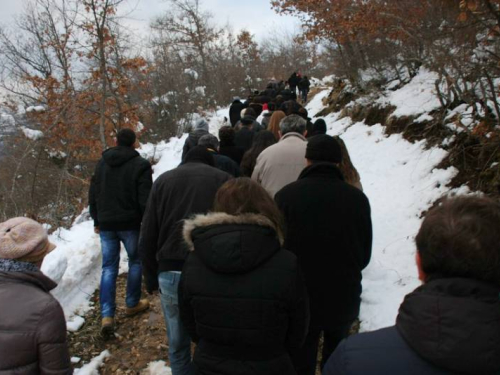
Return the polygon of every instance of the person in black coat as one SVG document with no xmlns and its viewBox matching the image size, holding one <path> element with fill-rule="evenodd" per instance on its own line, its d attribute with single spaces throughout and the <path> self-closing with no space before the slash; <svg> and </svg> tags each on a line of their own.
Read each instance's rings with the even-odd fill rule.
<svg viewBox="0 0 500 375">
<path fill-rule="evenodd" d="M 253 130 L 254 119 L 251 117 L 246 117 L 241 119 L 241 129 L 238 130 L 235 135 L 235 142 L 234 140 L 236 146 L 241 149 L 245 152 L 251 148 L 256 131 Z"/>
<path fill-rule="evenodd" d="M 123 243 L 128 256 L 129 271 L 127 281 L 126 314 L 131 315 L 149 308 L 149 303 L 147 299 L 141 300 L 142 267 L 138 251 L 139 232 L 141 227 L 141 223 L 152 184 L 152 171 L 150 163 L 139 155 L 134 148 L 136 136 L 132 129 L 123 129 L 118 132 L 116 139 L 117 146 L 104 151 L 92 178 L 89 193 L 90 214 L 94 221 L 94 231 L 100 235 L 103 262 L 100 289 L 100 301 L 102 321 L 101 329 L 103 334 L 111 334 L 114 329 L 114 318 L 116 310 L 116 284 L 120 254 L 120 244 Z"/>
<path fill-rule="evenodd" d="M 291 76 L 289 77 L 288 82 L 290 89 L 292 93 L 296 93 L 296 89 L 299 82 L 300 82 L 300 78 L 297 74 L 297 72 L 293 72 Z"/>
<path fill-rule="evenodd" d="M 426 216 L 416 238 L 417 253 L 416 261 L 420 279 L 424 284 L 405 297 L 400 309 L 395 326 L 368 333 L 353 336 L 341 343 L 324 368 L 324 375 L 430 374 L 434 375 L 457 374 L 500 374 L 500 231 L 500 204 L 493 199 L 480 197 L 459 197 L 450 199 L 432 209 Z"/>
<path fill-rule="evenodd" d="M 188 152 L 193 148 L 198 145 L 198 142 L 201 137 L 209 133 L 209 125 L 205 119 L 202 118 L 197 120 L 194 124 L 193 131 L 190 132 L 185 142 L 181 158 L 183 160 Z"/>
<path fill-rule="evenodd" d="M 307 296 L 296 256 L 282 248 L 283 242 L 280 213 L 272 199 L 260 185 L 246 177 L 230 181 L 221 187 L 216 196 L 213 212 L 207 215 L 199 215 L 185 222 L 184 237 L 191 251 L 184 268 L 179 289 L 179 302 L 182 322 L 197 345 L 194 356 L 194 362 L 199 374 L 234 375 L 291 375 L 295 374 L 290 354 L 301 345 L 306 334 L 309 319 Z"/>
<path fill-rule="evenodd" d="M 316 370 L 316 360 L 320 334 L 324 333 L 323 358 L 322 366 L 342 339 L 348 336 L 351 325 L 358 315 L 360 306 L 362 271 L 368 264 L 371 256 L 372 232 L 369 201 L 361 191 L 344 182 L 343 177 L 337 166 L 341 159 L 341 148 L 331 136 L 319 135 L 310 139 L 306 151 L 307 166 L 302 172 L 297 181 L 286 186 L 275 195 L 275 199 L 284 215 L 287 233 L 285 247 L 296 254 L 303 272 L 310 299 L 311 320 L 309 332 L 303 347 L 295 353 L 294 360 L 298 373 L 302 375 L 314 375 Z"/>
<path fill-rule="evenodd" d="M 178 301 L 178 288 L 180 277 L 188 252 L 182 238 L 183 220 L 196 213 L 204 213 L 211 209 L 216 192 L 225 182 L 232 178 L 229 174 L 214 168 L 215 163 L 212 155 L 205 147 L 197 146 L 188 152 L 182 165 L 170 171 L 163 173 L 154 183 L 144 216 L 139 245 L 139 251 L 142 257 L 147 291 L 151 293 L 160 289 L 160 297 L 166 323 L 169 346 L 169 357 L 173 374 L 185 374 L 191 372 L 191 355 L 190 348 L 191 340 L 180 320 Z"/>
<path fill-rule="evenodd" d="M 241 118 L 241 111 L 246 107 L 241 101 L 239 97 L 235 97 L 233 102 L 230 107 L 229 111 L 229 115 L 231 126 L 234 127 L 238 122 Z"/>
<path fill-rule="evenodd" d="M 228 126 L 224 126 L 219 129 L 219 137 L 220 141 L 219 148 L 219 153 L 228 157 L 235 161 L 239 165 L 240 165 L 244 154 L 244 150 L 236 146 L 234 142 L 235 136 L 235 131 L 232 127 Z"/>
<path fill-rule="evenodd" d="M 209 152 L 211 152 L 214 158 L 216 168 L 221 170 L 235 177 L 240 177 L 240 166 L 234 161 L 228 157 L 218 153 L 219 147 L 219 140 L 213 134 L 209 134 L 202 137 L 199 141 L 199 145 L 207 148 Z"/>
</svg>

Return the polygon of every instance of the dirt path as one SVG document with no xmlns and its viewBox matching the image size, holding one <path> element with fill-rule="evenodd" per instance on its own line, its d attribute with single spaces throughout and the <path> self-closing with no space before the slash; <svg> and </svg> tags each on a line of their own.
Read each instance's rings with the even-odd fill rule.
<svg viewBox="0 0 500 375">
<path fill-rule="evenodd" d="M 118 278 L 117 287 L 117 308 L 115 337 L 104 340 L 100 333 L 100 327 L 101 319 L 99 310 L 98 291 L 94 294 L 92 301 L 95 307 L 85 316 L 85 324 L 77 333 L 69 333 L 70 352 L 72 357 L 79 357 L 83 360 L 74 367 L 80 367 L 105 350 L 109 351 L 111 355 L 100 369 L 100 374 L 139 374 L 147 367 L 150 362 L 161 360 L 167 360 L 167 346 L 166 331 L 159 297 L 148 297 L 152 306 L 149 310 L 133 317 L 126 317 L 124 313 L 125 305 L 125 295 L 126 275 L 122 275 Z"/>
</svg>

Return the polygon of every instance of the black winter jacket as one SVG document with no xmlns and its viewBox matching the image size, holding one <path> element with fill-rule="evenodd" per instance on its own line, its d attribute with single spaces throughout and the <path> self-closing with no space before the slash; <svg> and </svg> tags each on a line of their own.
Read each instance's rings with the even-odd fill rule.
<svg viewBox="0 0 500 375">
<path fill-rule="evenodd" d="M 186 222 L 184 229 L 185 240 L 192 251 L 183 269 L 179 290 L 179 306 L 182 321 L 193 340 L 198 343 L 194 357 L 194 362 L 201 374 L 231 375 L 237 373 L 241 375 L 254 374 L 285 374 L 290 375 L 295 373 L 287 351 L 301 346 L 306 334 L 308 323 L 308 309 L 307 296 L 296 258 L 292 253 L 281 249 L 280 241 L 270 220 L 261 215 L 249 214 L 233 216 L 222 213 L 213 213 L 205 216 L 198 216 Z"/>
<path fill-rule="evenodd" d="M 229 174 L 234 177 L 239 177 L 240 175 L 240 168 L 238 164 L 230 158 L 226 156 L 220 154 L 212 150 L 209 150 L 212 152 L 214 159 L 216 168 Z"/>
<path fill-rule="evenodd" d="M 244 108 L 248 107 L 239 100 L 235 100 L 231 105 L 229 111 L 230 122 L 232 127 L 234 127 L 241 118 L 241 112 Z"/>
<path fill-rule="evenodd" d="M 66 337 L 66 324 L 64 314 L 58 302 L 49 292 L 57 286 L 54 282 L 40 272 L 0 272 L 0 375 L 26 375 L 47 374 L 68 375 L 73 373 Z"/>
<path fill-rule="evenodd" d="M 205 135 L 209 134 L 209 132 L 203 129 L 197 129 L 199 130 L 192 131 L 188 136 L 183 147 L 183 151 L 182 154 L 181 159 L 184 160 L 186 154 L 193 148 L 198 145 L 198 143 L 199 139 Z"/>
<path fill-rule="evenodd" d="M 244 152 L 245 154 L 244 150 L 238 147 L 233 144 L 229 145 L 223 144 L 221 143 L 219 148 L 219 152 L 220 154 L 228 157 L 235 161 L 238 165 L 240 165 L 243 158 Z"/>
<path fill-rule="evenodd" d="M 189 162 L 162 174 L 155 182 L 151 191 L 143 221 L 139 244 L 139 250 L 142 260 L 147 290 L 151 292 L 158 289 L 158 273 L 165 271 L 181 271 L 188 252 L 182 237 L 183 220 L 196 213 L 205 213 L 212 208 L 216 192 L 221 185 L 233 177 L 228 174 L 208 165 L 196 162 Z"/>
<path fill-rule="evenodd" d="M 152 171 L 150 163 L 139 155 L 137 151 L 130 147 L 118 146 L 104 151 L 92 178 L 89 193 L 90 214 L 94 221 L 94 225 L 104 231 L 139 230 L 149 194 L 152 184 Z"/>
<path fill-rule="evenodd" d="M 235 137 L 235 145 L 239 148 L 243 150 L 245 152 L 252 147 L 255 131 L 251 129 L 247 126 L 242 126 L 241 129 L 236 132 Z"/>
<path fill-rule="evenodd" d="M 479 281 L 458 278 L 456 279 L 439 279 L 431 281 L 417 289 L 406 297 L 400 308 L 396 326 L 368 333 L 353 336 L 342 342 L 326 364 L 323 375 L 349 375 L 422 374 L 436 375 L 455 374 L 500 374 L 500 311 L 499 288 Z"/>
<path fill-rule="evenodd" d="M 275 199 L 284 215 L 287 232 L 285 247 L 296 254 L 304 274 L 310 301 L 311 317 L 311 326 L 323 328 L 334 328 L 339 325 L 349 324 L 358 316 L 360 303 L 362 271 L 368 264 L 371 256 L 372 232 L 369 203 L 367 197 L 359 190 L 344 182 L 340 171 L 333 164 L 321 163 L 304 168 L 297 181 L 286 186 L 276 194 Z"/>
</svg>

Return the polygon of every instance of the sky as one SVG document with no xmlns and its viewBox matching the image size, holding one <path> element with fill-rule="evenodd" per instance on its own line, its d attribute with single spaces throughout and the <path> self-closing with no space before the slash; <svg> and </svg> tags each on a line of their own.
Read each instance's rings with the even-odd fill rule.
<svg viewBox="0 0 500 375">
<path fill-rule="evenodd" d="M 258 40 L 262 40 L 270 33 L 278 31 L 293 31 L 299 29 L 299 24 L 295 18 L 288 16 L 280 16 L 271 9 L 270 0 L 201 0 L 202 8 L 213 14 L 215 22 L 221 26 L 230 23 L 236 31 L 243 29 L 249 30 Z M 146 36 L 147 34 L 149 21 L 154 17 L 162 14 L 168 10 L 168 3 L 164 0 L 126 0 L 121 6 L 120 13 L 128 15 L 124 21 L 134 32 L 136 31 Z M 0 25 L 11 25 L 15 15 L 22 12 L 26 0 L 0 0 Z"/>
</svg>

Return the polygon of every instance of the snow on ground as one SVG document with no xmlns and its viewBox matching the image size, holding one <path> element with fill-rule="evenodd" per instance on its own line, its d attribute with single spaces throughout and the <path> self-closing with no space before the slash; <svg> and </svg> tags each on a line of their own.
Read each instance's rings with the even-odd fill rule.
<svg viewBox="0 0 500 375">
<path fill-rule="evenodd" d="M 78 369 L 75 369 L 74 374 L 75 375 L 99 375 L 99 369 L 103 364 L 105 359 L 111 355 L 109 351 L 105 350 L 98 356 L 92 359 L 89 363 Z"/>
<path fill-rule="evenodd" d="M 439 78 L 438 74 L 430 71 L 422 67 L 418 74 L 412 79 L 410 83 L 395 91 L 389 91 L 386 98 L 382 98 L 378 102 L 385 105 L 388 104 L 397 107 L 393 115 L 397 117 L 408 116 L 416 116 L 426 112 L 430 112 L 440 107 L 440 103 L 436 93 L 435 83 Z"/>
<path fill-rule="evenodd" d="M 414 260 L 415 252 L 414 238 L 421 224 L 420 214 L 430 207 L 434 201 L 448 192 L 446 185 L 453 178 L 457 171 L 453 168 L 443 170 L 435 168 L 447 154 L 440 148 L 425 150 L 423 142 L 411 143 L 407 141 L 400 135 L 385 136 L 382 125 L 367 126 L 362 123 L 353 124 L 350 118 L 338 119 L 338 114 L 332 114 L 325 118 L 328 125 L 328 135 L 341 135 L 347 146 L 353 163 L 360 173 L 362 185 L 371 203 L 374 238 L 371 264 L 364 270 L 362 304 L 360 316 L 362 331 L 370 331 L 394 324 L 398 309 L 405 295 L 420 285 Z M 308 106 L 310 113 L 316 114 L 323 106 L 317 96 Z M 402 113 L 407 109 L 397 108 Z"/>
<path fill-rule="evenodd" d="M 145 375 L 172 375 L 172 372 L 170 368 L 165 365 L 167 364 L 163 361 L 158 361 L 154 362 L 151 362 L 143 373 Z"/>
</svg>

